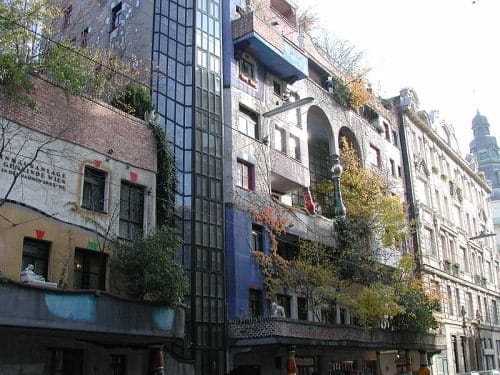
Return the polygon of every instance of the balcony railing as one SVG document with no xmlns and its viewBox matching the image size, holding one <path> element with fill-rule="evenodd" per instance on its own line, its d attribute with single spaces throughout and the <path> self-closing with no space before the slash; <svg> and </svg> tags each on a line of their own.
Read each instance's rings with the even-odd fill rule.
<svg viewBox="0 0 500 375">
<path fill-rule="evenodd" d="M 446 348 L 445 336 L 436 335 L 417 336 L 406 333 L 401 333 L 384 329 L 365 330 L 359 327 L 344 325 L 334 325 L 274 317 L 264 317 L 255 319 L 235 320 L 229 322 L 229 338 L 234 345 L 287 344 L 296 344 L 322 346 L 351 347 L 355 345 L 360 348 L 373 349 L 396 349 L 400 348 L 432 351 Z"/>
<path fill-rule="evenodd" d="M 81 337 L 91 337 L 98 342 L 100 338 L 110 341 L 115 334 L 123 342 L 139 344 L 162 343 L 184 337 L 184 312 L 182 308 L 175 309 L 151 303 L 133 301 L 115 297 L 101 291 L 71 291 L 27 285 L 6 279 L 0 279 L 0 326 L 9 327 L 17 327 L 27 329 L 44 329 L 70 331 L 78 332 Z"/>
</svg>

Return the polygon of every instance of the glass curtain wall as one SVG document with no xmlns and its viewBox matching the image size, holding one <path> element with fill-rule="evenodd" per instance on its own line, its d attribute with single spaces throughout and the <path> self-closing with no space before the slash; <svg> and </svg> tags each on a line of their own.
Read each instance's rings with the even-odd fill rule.
<svg viewBox="0 0 500 375">
<path fill-rule="evenodd" d="M 153 83 L 153 96 L 161 124 L 171 139 L 177 168 L 176 215 L 178 225 L 183 234 L 184 246 L 178 253 L 178 260 L 183 264 L 191 282 L 190 294 L 186 297 L 187 311 L 186 332 L 191 345 L 190 354 L 195 361 L 197 374 L 225 374 L 225 328 L 224 249 L 224 226 L 222 189 L 222 140 L 223 132 L 221 70 L 221 0 L 155 0 L 154 42 L 152 59 Z"/>
</svg>

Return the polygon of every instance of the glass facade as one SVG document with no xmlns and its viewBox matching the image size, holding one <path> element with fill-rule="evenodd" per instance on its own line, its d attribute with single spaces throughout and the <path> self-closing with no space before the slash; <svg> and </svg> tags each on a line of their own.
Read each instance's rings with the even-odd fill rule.
<svg viewBox="0 0 500 375">
<path fill-rule="evenodd" d="M 186 332 L 192 345 L 190 353 L 195 360 L 197 374 L 225 374 L 225 293 L 223 252 L 224 248 L 224 225 L 222 190 L 222 139 L 223 133 L 221 71 L 221 0 L 156 0 L 152 63 L 153 79 L 153 96 L 161 124 L 165 129 L 172 142 L 177 168 L 176 213 L 177 223 L 183 234 L 184 246 L 178 253 L 178 260 L 183 264 L 190 279 L 190 295 L 186 297 L 187 311 Z"/>
</svg>

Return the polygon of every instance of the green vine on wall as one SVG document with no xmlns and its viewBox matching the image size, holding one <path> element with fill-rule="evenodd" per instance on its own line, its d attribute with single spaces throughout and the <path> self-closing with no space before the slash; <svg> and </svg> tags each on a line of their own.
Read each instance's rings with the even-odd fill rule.
<svg viewBox="0 0 500 375">
<path fill-rule="evenodd" d="M 157 163 L 156 206 L 157 222 L 159 226 L 164 225 L 172 225 L 175 203 L 176 171 L 174 157 L 171 150 L 166 132 L 154 121 L 148 121 L 149 126 L 157 142 Z"/>
</svg>

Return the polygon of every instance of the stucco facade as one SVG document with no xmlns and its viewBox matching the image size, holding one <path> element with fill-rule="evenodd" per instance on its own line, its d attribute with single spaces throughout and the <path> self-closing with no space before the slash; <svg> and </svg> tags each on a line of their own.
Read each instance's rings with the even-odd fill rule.
<svg viewBox="0 0 500 375">
<path fill-rule="evenodd" d="M 62 90 L 42 80 L 34 78 L 36 108 L 32 109 L 0 97 L 0 113 L 2 144 L 0 169 L 0 267 L 2 310 L 0 321 L 0 342 L 10 344 L 0 346 L 0 372 L 7 374 L 55 373 L 59 371 L 78 374 L 105 373 L 111 367 L 117 371 L 126 368 L 135 373 L 146 373 L 150 364 L 149 354 L 153 347 L 155 352 L 164 345 L 184 336 L 184 310 L 124 299 L 119 277 L 111 265 L 110 243 L 118 239 L 131 239 L 135 231 L 149 232 L 155 225 L 156 141 L 147 123 L 134 118 L 104 104 L 81 98 L 67 98 Z"/>
</svg>

